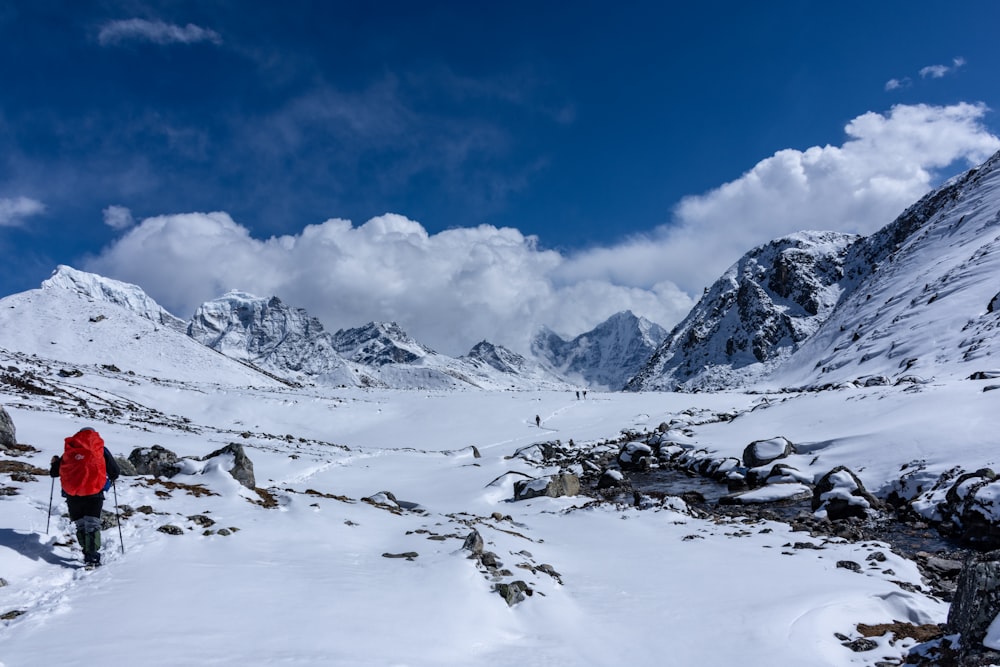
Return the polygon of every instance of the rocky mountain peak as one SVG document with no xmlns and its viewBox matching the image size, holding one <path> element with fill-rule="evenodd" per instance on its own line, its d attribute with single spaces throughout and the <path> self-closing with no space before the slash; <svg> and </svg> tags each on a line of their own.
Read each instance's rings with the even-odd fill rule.
<svg viewBox="0 0 1000 667">
<path fill-rule="evenodd" d="M 433 350 L 422 345 L 412 338 L 396 322 L 371 322 L 361 327 L 337 330 L 332 339 L 335 349 L 344 357 L 358 363 L 374 366 L 382 366 L 388 364 L 408 364 L 416 362 L 430 355 L 438 356 Z"/>
<path fill-rule="evenodd" d="M 623 311 L 613 315 L 590 331 L 582 334 L 568 341 L 544 326 L 536 335 L 531 344 L 532 354 L 559 375 L 590 386 L 618 390 L 642 367 L 666 335 L 666 331 L 658 325 L 629 311 Z"/>
<path fill-rule="evenodd" d="M 649 362 L 627 385 L 631 390 L 722 389 L 761 376 L 792 354 L 799 344 L 810 337 L 829 316 L 842 294 L 840 282 L 844 277 L 844 264 L 848 249 L 859 237 L 835 232 L 800 232 L 751 249 L 711 286 L 685 319 L 674 328 L 655 352 Z"/>
</svg>

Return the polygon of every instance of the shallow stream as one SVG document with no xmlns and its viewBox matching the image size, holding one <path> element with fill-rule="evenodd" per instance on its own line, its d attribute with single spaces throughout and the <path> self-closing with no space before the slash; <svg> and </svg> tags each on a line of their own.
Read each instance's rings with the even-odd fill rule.
<svg viewBox="0 0 1000 667">
<path fill-rule="evenodd" d="M 681 470 L 664 468 L 645 472 L 631 472 L 627 474 L 634 490 L 646 494 L 660 494 L 680 496 L 694 492 L 704 498 L 704 503 L 693 503 L 701 508 L 713 513 L 724 514 L 734 506 L 719 506 L 719 500 L 730 493 L 726 485 L 708 478 Z M 919 553 L 944 554 L 951 558 L 961 559 L 975 551 L 941 535 L 934 528 L 911 525 L 889 517 L 870 526 L 873 538 L 888 543 L 896 553 L 912 559 Z M 799 517 L 812 514 L 811 501 L 806 500 L 784 501 L 742 507 L 755 507 L 781 521 L 790 522 Z"/>
</svg>

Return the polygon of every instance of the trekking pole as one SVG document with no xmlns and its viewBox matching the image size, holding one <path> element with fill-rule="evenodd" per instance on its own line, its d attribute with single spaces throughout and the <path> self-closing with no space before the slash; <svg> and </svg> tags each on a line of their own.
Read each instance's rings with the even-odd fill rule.
<svg viewBox="0 0 1000 667">
<path fill-rule="evenodd" d="M 117 490 L 115 481 L 113 481 L 112 486 L 114 494 L 115 504 L 115 511 L 119 534 L 120 538 L 120 542 L 121 550 L 123 555 L 125 554 L 125 550 L 121 527 L 118 503 Z"/>
<path fill-rule="evenodd" d="M 46 534 L 50 533 L 49 532 L 49 527 L 51 515 L 54 491 L 54 482 L 55 478 L 53 476 L 50 491 L 50 500 L 48 508 L 47 520 L 46 525 Z"/>
</svg>

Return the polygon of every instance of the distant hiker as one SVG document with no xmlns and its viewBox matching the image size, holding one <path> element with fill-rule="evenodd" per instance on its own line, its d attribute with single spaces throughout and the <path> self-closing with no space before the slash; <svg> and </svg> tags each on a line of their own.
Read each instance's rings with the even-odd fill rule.
<svg viewBox="0 0 1000 667">
<path fill-rule="evenodd" d="M 50 469 L 50 476 L 60 478 L 63 495 L 66 499 L 71 521 L 75 522 L 77 527 L 76 535 L 83 551 L 84 561 L 89 566 L 100 566 L 101 526 L 101 514 L 105 492 L 120 474 L 119 466 L 104 444 L 103 438 L 93 429 L 88 427 L 65 439 L 64 456 L 53 456 Z"/>
<path fill-rule="evenodd" d="M 536 415 L 535 418 L 536 426 L 539 427 L 540 427 L 540 416 Z"/>
<path fill-rule="evenodd" d="M 588 390 L 583 390 L 583 398 L 586 399 L 587 391 Z"/>
<path fill-rule="evenodd" d="M 580 398 L 580 392 L 578 389 L 576 392 L 576 397 L 578 401 Z"/>
</svg>

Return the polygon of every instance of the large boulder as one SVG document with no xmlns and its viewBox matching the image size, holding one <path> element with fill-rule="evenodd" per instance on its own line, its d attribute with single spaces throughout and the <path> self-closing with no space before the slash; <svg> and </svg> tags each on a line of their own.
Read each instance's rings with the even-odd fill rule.
<svg viewBox="0 0 1000 667">
<path fill-rule="evenodd" d="M 203 462 L 218 458 L 224 463 L 223 467 L 241 484 L 250 489 L 256 488 L 253 464 L 246 454 L 242 445 L 236 443 L 232 443 L 220 449 L 213 452 L 202 458 Z"/>
<path fill-rule="evenodd" d="M 941 527 L 964 543 L 985 550 L 1000 549 L 1000 479 L 993 470 L 985 468 L 958 477 L 945 496 L 945 501 L 940 511 L 945 520 Z"/>
<path fill-rule="evenodd" d="M 0 405 L 0 448 L 4 449 L 11 448 L 17 444 L 15 427 L 12 420 L 6 410 Z"/>
<path fill-rule="evenodd" d="M 539 497 L 550 497 L 573 496 L 578 495 L 580 490 L 579 478 L 575 475 L 570 473 L 561 473 L 549 477 L 527 480 L 517 480 L 514 485 L 514 500 L 524 500 Z"/>
<path fill-rule="evenodd" d="M 1000 649 L 1000 631 L 990 632 L 990 628 L 1000 612 L 1000 551 L 993 551 L 968 558 L 958 579 L 957 588 L 948 613 L 947 626 L 948 632 L 960 634 L 963 653 L 983 653 L 991 649 L 995 650 Z M 975 664 L 993 664 L 986 662 L 975 662 Z"/>
<path fill-rule="evenodd" d="M 623 470 L 648 470 L 653 459 L 653 448 L 643 442 L 632 441 L 624 444 L 621 448 L 617 457 L 617 461 Z"/>
<path fill-rule="evenodd" d="M 838 466 L 823 475 L 813 490 L 812 511 L 833 521 L 854 517 L 863 518 L 880 505 L 879 501 L 867 491 L 860 479 L 849 469 L 843 466 Z"/>
<path fill-rule="evenodd" d="M 154 445 L 149 448 L 136 448 L 130 453 L 128 460 L 134 467 L 137 475 L 151 475 L 161 477 L 173 477 L 181 472 L 181 468 L 177 454 L 159 445 Z"/>
<path fill-rule="evenodd" d="M 742 457 L 744 466 L 751 468 L 766 465 L 779 459 L 785 458 L 796 452 L 794 444 L 782 436 L 751 442 L 744 450 Z"/>
</svg>

